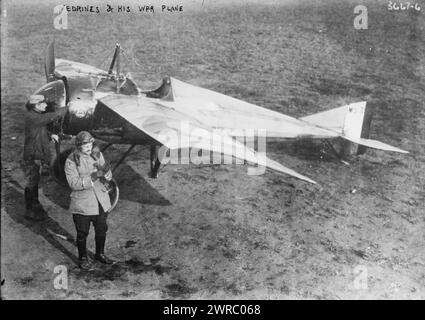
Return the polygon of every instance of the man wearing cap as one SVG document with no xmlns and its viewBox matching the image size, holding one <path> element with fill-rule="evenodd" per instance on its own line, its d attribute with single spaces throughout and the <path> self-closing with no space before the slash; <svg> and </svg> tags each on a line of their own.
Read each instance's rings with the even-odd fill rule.
<svg viewBox="0 0 425 320">
<path fill-rule="evenodd" d="M 87 256 L 86 245 L 86 241 L 89 231 L 91 222 L 94 225 L 96 250 L 95 259 L 100 262 L 106 264 L 110 264 L 114 262 L 105 256 L 104 251 L 107 228 L 107 213 L 111 206 L 109 195 L 103 181 L 110 181 L 112 178 L 112 173 L 109 168 L 105 163 L 104 157 L 97 147 L 93 147 L 94 140 L 90 133 L 85 131 L 80 131 L 75 138 L 76 150 L 69 155 L 65 163 L 65 172 L 68 183 L 72 190 L 70 208 L 77 233 L 77 245 L 79 260 L 79 267 L 85 270 L 90 270 L 92 265 Z"/>
<path fill-rule="evenodd" d="M 24 171 L 26 178 L 25 196 L 26 210 L 25 216 L 27 219 L 42 220 L 46 217 L 47 213 L 41 205 L 38 198 L 38 190 L 40 179 L 40 170 L 43 165 L 49 165 L 51 160 L 51 155 L 49 143 L 50 141 L 47 125 L 60 118 L 66 115 L 67 107 L 60 108 L 53 112 L 46 112 L 47 104 L 43 95 L 31 95 L 26 105 L 27 111 L 25 115 L 25 131 L 24 154 L 23 158 L 24 162 Z"/>
</svg>

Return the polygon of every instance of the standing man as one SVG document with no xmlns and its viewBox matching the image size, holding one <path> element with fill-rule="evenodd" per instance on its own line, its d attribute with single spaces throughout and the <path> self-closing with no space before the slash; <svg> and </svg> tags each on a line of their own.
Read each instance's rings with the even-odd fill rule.
<svg viewBox="0 0 425 320">
<path fill-rule="evenodd" d="M 26 210 L 25 218 L 39 221 L 44 219 L 48 215 L 38 200 L 38 190 L 40 179 L 40 169 L 45 165 L 49 165 L 51 160 L 51 154 L 49 144 L 50 140 L 47 125 L 59 118 L 64 117 L 68 109 L 65 107 L 60 108 L 54 112 L 46 112 L 47 104 L 43 95 L 31 95 L 26 105 L 27 111 L 25 115 L 25 123 L 24 162 L 24 171 L 26 178 L 25 196 Z"/>
<path fill-rule="evenodd" d="M 77 149 L 70 154 L 65 163 L 65 172 L 68 183 L 72 190 L 70 208 L 77 233 L 77 244 L 79 260 L 79 268 L 86 270 L 90 270 L 92 265 L 87 256 L 86 241 L 89 231 L 91 222 L 94 226 L 95 232 L 95 242 L 96 250 L 95 259 L 105 264 L 110 264 L 114 262 L 105 256 L 104 251 L 107 228 L 107 213 L 111 206 L 109 195 L 107 190 L 103 184 L 104 180 L 109 181 L 112 179 L 112 172 L 106 164 L 102 154 L 97 148 L 93 148 L 94 139 L 89 132 L 82 131 L 77 134 L 75 141 Z"/>
</svg>

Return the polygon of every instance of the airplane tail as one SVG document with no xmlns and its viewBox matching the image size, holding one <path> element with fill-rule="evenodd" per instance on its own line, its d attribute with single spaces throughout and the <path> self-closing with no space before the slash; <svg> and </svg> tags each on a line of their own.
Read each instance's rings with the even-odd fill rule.
<svg viewBox="0 0 425 320">
<path fill-rule="evenodd" d="M 347 139 L 347 137 L 355 138 L 357 141 L 362 138 L 367 139 L 369 135 L 372 117 L 372 112 L 371 108 L 367 107 L 366 101 L 362 101 L 364 102 L 355 103 L 345 106 L 345 115 L 342 130 L 342 137 L 345 139 L 343 144 L 341 152 L 343 157 L 348 157 L 354 154 L 362 154 L 366 152 L 366 148 L 357 142 Z"/>
<path fill-rule="evenodd" d="M 337 132 L 344 141 L 341 150 L 341 156 L 344 158 L 354 154 L 361 154 L 365 152 L 365 147 L 369 147 L 382 150 L 404 153 L 408 153 L 409 152 L 375 140 L 368 139 L 372 117 L 372 110 L 367 107 L 366 101 L 362 101 L 314 114 L 301 119 L 314 124 Z"/>
</svg>

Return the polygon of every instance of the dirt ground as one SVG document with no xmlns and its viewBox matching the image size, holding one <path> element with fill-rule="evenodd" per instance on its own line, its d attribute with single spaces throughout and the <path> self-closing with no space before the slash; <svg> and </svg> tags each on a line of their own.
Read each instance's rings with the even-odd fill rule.
<svg viewBox="0 0 425 320">
<path fill-rule="evenodd" d="M 1 71 L 1 276 L 5 281 L 1 288 L 2 299 L 408 299 L 425 299 L 425 5 L 421 11 L 388 12 L 386 1 L 363 2 L 368 8 L 368 30 L 355 30 L 353 8 L 358 2 L 309 2 L 260 5 L 213 5 L 208 2 L 178 14 L 69 14 L 69 30 L 55 30 L 52 23 L 54 2 L 35 5 L 28 1 L 2 2 L 2 9 L 7 8 L 7 17 L 2 16 Z M 76 265 L 75 231 L 68 208 L 70 189 L 57 185 L 50 176 L 43 176 L 40 198 L 50 217 L 45 223 L 33 223 L 24 219 L 22 156 L 24 104 L 28 95 L 44 84 L 43 52 L 51 36 L 56 38 L 56 56 L 107 68 L 115 43 L 120 41 L 129 60 L 122 62 L 142 89 L 154 88 L 167 75 L 293 116 L 302 116 L 365 99 L 375 112 L 370 137 L 410 151 L 407 155 L 368 149 L 364 155 L 351 159 L 348 167 L 321 153 L 320 141 L 268 142 L 267 151 L 269 157 L 317 181 L 316 186 L 270 171 L 260 176 L 247 176 L 247 167 L 239 165 L 196 166 L 192 165 L 167 165 L 156 180 L 148 177 L 149 157 L 148 147 L 138 146 L 115 174 L 121 193 L 120 201 L 110 217 L 106 252 L 119 262 L 111 267 L 97 266 L 94 272 L 81 272 Z M 68 270 L 68 290 L 54 288 L 55 268 L 63 264 Z M 113 163 L 127 146 L 114 146 L 104 154 Z M 93 252 L 94 242 L 91 234 L 88 248 Z M 55 234 L 66 235 L 70 241 L 59 238 Z"/>
</svg>

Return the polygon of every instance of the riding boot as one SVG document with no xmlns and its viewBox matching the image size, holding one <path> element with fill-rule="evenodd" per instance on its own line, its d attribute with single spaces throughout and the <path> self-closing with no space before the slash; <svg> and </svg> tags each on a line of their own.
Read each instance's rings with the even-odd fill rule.
<svg viewBox="0 0 425 320">
<path fill-rule="evenodd" d="M 36 220 L 35 214 L 33 208 L 33 195 L 30 188 L 25 188 L 24 192 L 25 204 L 26 208 L 25 215 L 25 219 Z"/>
<path fill-rule="evenodd" d="M 39 201 L 39 191 L 38 186 L 37 186 L 32 189 L 33 199 L 33 207 L 35 214 L 36 217 L 40 220 L 46 219 L 48 217 L 47 213 Z"/>
<path fill-rule="evenodd" d="M 82 239 L 77 239 L 78 258 L 79 266 L 81 269 L 86 270 L 90 270 L 92 269 L 92 265 L 87 256 L 86 242 L 86 238 Z"/>
<path fill-rule="evenodd" d="M 34 201 L 34 197 L 33 193 L 30 188 L 25 188 L 24 194 L 25 202 L 25 219 L 34 220 L 38 221 L 41 220 L 40 217 L 37 216 L 34 211 L 34 205 L 33 207 Z"/>
<path fill-rule="evenodd" d="M 95 260 L 96 260 L 104 264 L 112 264 L 114 261 L 105 256 L 104 251 L 105 244 L 106 240 L 106 236 L 95 236 L 95 241 L 96 249 Z"/>
</svg>

